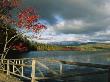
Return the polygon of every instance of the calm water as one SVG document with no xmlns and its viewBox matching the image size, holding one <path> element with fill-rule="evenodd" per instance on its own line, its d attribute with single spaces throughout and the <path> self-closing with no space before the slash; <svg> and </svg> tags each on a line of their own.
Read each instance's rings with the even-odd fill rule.
<svg viewBox="0 0 110 82">
<path fill-rule="evenodd" d="M 110 65 L 110 52 L 105 51 L 104 53 L 104 51 L 96 52 L 89 52 L 75 51 L 32 51 L 30 52 L 21 54 L 20 56 L 19 54 L 19 58 L 39 58 L 37 57 L 41 58 L 45 58 L 58 59 L 69 61 L 85 62 L 92 63 L 106 64 Z"/>
<path fill-rule="evenodd" d="M 19 58 L 39 58 L 37 57 L 41 58 L 45 58 L 58 59 L 69 61 L 84 62 L 90 63 L 105 64 L 110 65 L 110 52 L 106 52 L 108 51 L 104 52 L 103 51 L 97 52 L 88 52 L 72 51 L 30 51 L 32 52 L 24 53 L 19 55 Z M 81 76 L 74 77 L 74 79 L 67 82 L 107 82 L 107 74 L 97 74 L 97 75 Z M 78 67 L 76 70 L 76 67 L 73 71 L 77 72 L 75 71 L 77 70 L 79 72 L 87 72 L 87 71 L 89 72 L 97 70 L 98 69 L 92 68 L 86 68 Z M 52 81 L 42 81 L 45 82 L 64 82 L 62 81 L 50 80 Z M 69 73 L 69 70 L 68 71 Z"/>
</svg>

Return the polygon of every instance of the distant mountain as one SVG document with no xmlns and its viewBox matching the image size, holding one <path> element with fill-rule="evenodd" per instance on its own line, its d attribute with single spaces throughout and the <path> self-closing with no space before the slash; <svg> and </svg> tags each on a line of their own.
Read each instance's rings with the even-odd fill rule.
<svg viewBox="0 0 110 82">
<path fill-rule="evenodd" d="M 84 42 L 81 43 L 82 45 L 85 44 L 83 45 L 88 44 L 97 44 L 99 42 L 88 42 L 82 43 Z"/>
<path fill-rule="evenodd" d="M 50 44 L 55 45 L 68 46 L 74 46 L 75 45 L 76 46 L 82 44 L 80 42 L 74 41 L 63 41 L 59 42 L 51 42 L 47 44 Z"/>
<path fill-rule="evenodd" d="M 63 41 L 59 42 L 51 42 L 47 44 L 55 45 L 68 46 L 76 46 L 89 44 L 96 44 L 98 42 L 85 42 L 73 41 Z"/>
</svg>

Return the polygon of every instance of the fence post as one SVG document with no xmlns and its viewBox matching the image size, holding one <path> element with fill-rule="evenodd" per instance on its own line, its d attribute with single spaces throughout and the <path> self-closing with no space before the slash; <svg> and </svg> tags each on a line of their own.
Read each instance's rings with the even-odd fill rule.
<svg viewBox="0 0 110 82">
<path fill-rule="evenodd" d="M 60 64 L 60 75 L 62 75 L 63 68 L 63 64 L 61 62 Z"/>
<path fill-rule="evenodd" d="M 35 76 L 36 64 L 36 60 L 34 59 L 32 59 L 32 69 L 31 78 L 32 76 L 31 82 L 35 82 L 36 80 L 35 81 Z"/>
<path fill-rule="evenodd" d="M 15 73 L 15 60 L 13 60 L 13 73 Z"/>
<path fill-rule="evenodd" d="M 23 64 L 24 64 L 23 60 L 21 60 L 22 62 L 22 67 L 21 65 L 22 72 L 22 76 L 24 76 L 23 71 L 24 73 Z"/>
<path fill-rule="evenodd" d="M 10 71 L 9 60 L 7 60 L 7 75 L 10 75 Z"/>
</svg>

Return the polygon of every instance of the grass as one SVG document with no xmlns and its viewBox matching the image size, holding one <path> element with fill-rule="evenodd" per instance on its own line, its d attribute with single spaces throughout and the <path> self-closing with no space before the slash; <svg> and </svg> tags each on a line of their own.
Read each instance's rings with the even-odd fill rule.
<svg viewBox="0 0 110 82">
<path fill-rule="evenodd" d="M 0 82 L 23 82 L 21 81 L 17 78 L 14 77 L 10 75 L 7 75 L 1 71 L 0 72 Z"/>
</svg>

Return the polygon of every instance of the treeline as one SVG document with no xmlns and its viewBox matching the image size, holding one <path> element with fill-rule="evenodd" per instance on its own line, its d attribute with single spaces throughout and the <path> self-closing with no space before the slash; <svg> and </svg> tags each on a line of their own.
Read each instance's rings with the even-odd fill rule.
<svg viewBox="0 0 110 82">
<path fill-rule="evenodd" d="M 37 43 L 30 43 L 30 50 L 41 51 L 81 51 L 81 48 L 80 48 L 76 46 L 72 47 L 74 46 L 67 46 L 55 45 L 49 44 L 39 43 L 35 42 Z"/>
<path fill-rule="evenodd" d="M 103 51 L 110 50 L 110 44 L 108 43 L 99 43 L 95 44 L 91 44 L 83 45 L 78 46 L 80 47 L 82 51 Z"/>
<path fill-rule="evenodd" d="M 42 51 L 50 51 L 54 50 L 58 51 L 56 50 L 67 51 L 103 51 L 110 50 L 110 44 L 104 44 L 106 43 L 101 44 L 103 43 L 99 44 L 90 44 L 75 46 L 66 46 L 54 45 L 39 43 L 34 43 L 36 44 L 31 44 L 30 47 L 31 50 Z"/>
<path fill-rule="evenodd" d="M 61 46 L 53 45 L 40 43 L 35 43 L 30 45 L 31 50 L 42 51 L 47 51 L 58 50 L 62 50 L 64 48 Z"/>
</svg>

